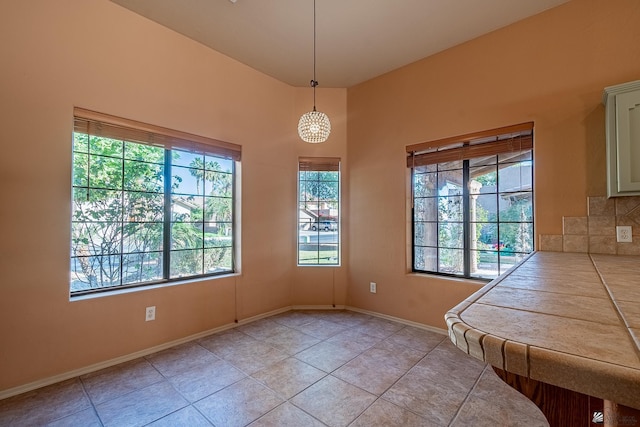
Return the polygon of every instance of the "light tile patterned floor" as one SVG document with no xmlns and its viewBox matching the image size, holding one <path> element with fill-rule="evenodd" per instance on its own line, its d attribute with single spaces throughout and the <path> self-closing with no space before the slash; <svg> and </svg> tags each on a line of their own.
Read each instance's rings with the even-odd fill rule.
<svg viewBox="0 0 640 427">
<path fill-rule="evenodd" d="M 382 426 L 549 426 L 542 414 L 532 403 L 498 379 L 490 368 L 455 348 L 444 335 L 352 311 L 291 311 L 247 324 L 135 360 L 34 391 L 0 401 L 0 426 L 212 426 Z"/>
</svg>

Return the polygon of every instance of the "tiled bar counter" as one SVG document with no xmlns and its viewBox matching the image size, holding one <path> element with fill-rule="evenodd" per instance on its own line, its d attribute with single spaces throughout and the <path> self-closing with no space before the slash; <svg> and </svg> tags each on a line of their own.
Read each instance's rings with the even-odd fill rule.
<svg viewBox="0 0 640 427">
<path fill-rule="evenodd" d="M 605 425 L 640 425 L 640 313 L 640 257 L 591 254 L 536 252 L 515 268 L 488 284 L 447 313 L 446 318 L 450 339 L 461 350 L 492 365 L 499 375 L 534 401 L 546 415 L 551 425 L 584 425 L 588 425 L 592 416 L 588 409 L 575 408 L 581 396 L 603 399 L 605 411 L 603 415 Z"/>
</svg>

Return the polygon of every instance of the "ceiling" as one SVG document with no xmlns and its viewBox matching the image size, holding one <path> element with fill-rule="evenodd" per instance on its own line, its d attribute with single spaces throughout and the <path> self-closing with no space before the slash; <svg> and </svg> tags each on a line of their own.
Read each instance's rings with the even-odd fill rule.
<svg viewBox="0 0 640 427">
<path fill-rule="evenodd" d="M 316 4 L 317 28 L 317 46 L 316 77 L 321 87 L 349 87 L 528 17 L 564 3 L 569 0 L 318 0 Z M 293 86 L 308 86 L 313 76 L 313 0 L 110 0 L 182 34 L 255 69 Z"/>
</svg>

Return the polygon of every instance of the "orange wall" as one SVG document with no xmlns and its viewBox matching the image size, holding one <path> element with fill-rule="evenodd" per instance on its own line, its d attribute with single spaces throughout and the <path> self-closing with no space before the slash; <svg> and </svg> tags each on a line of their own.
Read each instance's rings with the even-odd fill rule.
<svg viewBox="0 0 640 427">
<path fill-rule="evenodd" d="M 444 328 L 443 314 L 479 286 L 468 282 L 407 274 L 410 211 L 407 207 L 408 185 L 405 147 L 411 144 L 529 121 L 535 121 L 535 219 L 536 235 L 561 233 L 562 216 L 586 215 L 586 196 L 605 195 L 605 155 L 604 110 L 600 100 L 604 86 L 640 79 L 640 5 L 637 0 L 574 0 L 569 3 L 348 89 L 348 148 L 350 183 L 350 251 L 348 303 L 354 306 Z M 378 282 L 378 294 L 369 294 L 369 281 Z"/>
<path fill-rule="evenodd" d="M 312 147 L 298 140 L 296 128 L 299 115 L 312 107 L 311 91 L 290 87 L 105 0 L 31 0 L 27 2 L 6 2 L 0 15 L 0 123 L 0 176 L 3 187 L 0 222 L 0 391 L 155 346 L 276 309 L 297 304 L 346 302 L 346 269 L 302 269 L 295 266 L 296 177 L 298 155 L 339 156 L 346 160 L 346 89 L 319 89 L 317 106 L 332 118 L 333 132 L 328 143 Z M 72 111 L 75 106 L 236 143 L 242 145 L 242 268 L 241 275 L 69 302 L 69 279 Z M 144 309 L 151 304 L 157 306 L 157 321 L 144 322 Z M 336 286 L 312 287 L 328 280 L 327 274 L 335 275 Z"/>
</svg>

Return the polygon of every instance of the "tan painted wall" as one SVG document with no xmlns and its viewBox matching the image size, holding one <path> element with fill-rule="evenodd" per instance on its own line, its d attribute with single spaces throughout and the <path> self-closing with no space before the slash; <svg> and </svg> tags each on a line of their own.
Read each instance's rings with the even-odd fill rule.
<svg viewBox="0 0 640 427">
<path fill-rule="evenodd" d="M 2 201 L 0 211 L 0 391 L 124 355 L 290 305 L 346 301 L 346 269 L 335 269 L 336 286 L 314 287 L 325 282 L 332 269 L 300 269 L 295 266 L 296 236 L 295 232 L 297 158 L 301 155 L 340 156 L 346 158 L 346 89 L 318 90 L 318 106 L 331 116 L 334 130 L 328 143 L 312 148 L 298 139 L 296 129 L 299 114 L 312 107 L 311 89 L 295 89 L 264 75 L 105 0 L 7 1 L 0 16 L 0 125 Z M 71 302 L 69 296 L 70 199 L 72 110 L 76 106 L 236 143 L 242 145 L 242 275 Z M 144 307 L 157 306 L 157 321 L 144 323 Z"/>
<path fill-rule="evenodd" d="M 300 114 L 311 107 L 309 88 L 291 88 L 104 0 L 35 0 L 5 4 L 0 19 L 0 145 L 0 181 L 4 186 L 0 210 L 0 391 L 70 371 L 286 306 L 346 304 L 440 327 L 444 311 L 477 289 L 477 284 L 407 274 L 407 170 L 403 167 L 405 145 L 530 120 L 536 121 L 536 233 L 559 233 L 562 215 L 584 215 L 586 195 L 604 194 L 604 113 L 599 101 L 603 86 L 640 78 L 640 7 L 635 0 L 578 0 L 350 89 L 319 89 L 317 107 L 330 115 L 334 131 L 328 143 L 314 146 L 300 143 L 294 129 Z M 71 117 L 73 105 L 242 144 L 242 275 L 72 302 L 68 298 L 68 271 L 71 163 Z M 296 160 L 300 155 L 337 156 L 343 158 L 343 256 L 340 268 L 295 268 Z M 143 312 L 147 305 L 157 305 L 157 321 L 144 323 Z M 369 280 L 378 282 L 378 294 L 368 294 Z"/>
<path fill-rule="evenodd" d="M 535 219 L 536 235 L 561 233 L 562 215 L 586 215 L 586 196 L 605 195 L 605 157 L 604 114 L 601 97 L 604 86 L 640 79 L 640 4 L 635 0 L 574 0 L 564 5 L 364 83 L 348 89 L 348 153 L 350 165 L 350 252 L 348 302 L 354 306 L 444 328 L 443 314 L 478 286 L 469 283 L 407 274 L 407 244 L 410 240 L 407 224 L 410 214 L 406 202 L 408 196 L 407 171 L 404 166 L 406 145 L 529 121 L 535 121 Z M 369 281 L 378 282 L 378 294 L 368 292 Z"/>
</svg>

